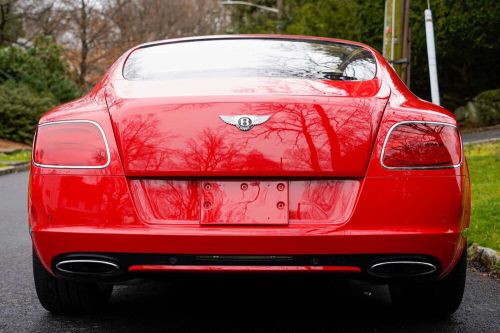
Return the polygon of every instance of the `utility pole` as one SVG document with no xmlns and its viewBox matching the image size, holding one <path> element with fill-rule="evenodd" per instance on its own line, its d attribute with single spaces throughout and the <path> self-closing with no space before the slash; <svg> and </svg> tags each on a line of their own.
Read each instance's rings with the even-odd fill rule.
<svg viewBox="0 0 500 333">
<path fill-rule="evenodd" d="M 440 105 L 439 86 L 438 81 L 437 70 L 437 66 L 435 46 L 434 30 L 432 17 L 432 13 L 430 8 L 430 4 L 429 0 L 428 1 L 428 8 L 424 11 L 426 36 L 428 58 L 429 72 L 431 92 L 432 103 Z"/>
<path fill-rule="evenodd" d="M 410 70 L 411 48 L 411 39 L 409 25 L 410 0 L 386 0 L 385 5 L 383 51 L 383 55 L 391 64 L 399 76 L 406 85 L 410 87 Z"/>
<path fill-rule="evenodd" d="M 284 11 L 283 8 L 284 0 L 276 0 L 277 18 L 277 31 L 278 33 L 282 33 L 283 31 L 284 22 L 283 21 L 283 15 Z"/>
</svg>

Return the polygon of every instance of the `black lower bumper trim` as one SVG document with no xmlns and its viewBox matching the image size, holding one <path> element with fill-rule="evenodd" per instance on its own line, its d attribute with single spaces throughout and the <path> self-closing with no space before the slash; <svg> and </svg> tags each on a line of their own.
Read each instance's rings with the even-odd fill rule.
<svg viewBox="0 0 500 333">
<path fill-rule="evenodd" d="M 69 253 L 55 257 L 52 263 L 53 270 L 58 276 L 69 279 L 82 280 L 121 281 L 136 277 L 139 273 L 130 274 L 127 269 L 133 265 L 167 265 L 180 266 L 184 265 L 197 266 L 283 266 L 355 266 L 361 268 L 362 274 L 357 276 L 365 279 L 386 281 L 391 279 L 424 278 L 416 276 L 378 277 L 369 273 L 369 268 L 378 263 L 392 261 L 405 261 L 426 262 L 438 267 L 434 273 L 426 276 L 425 279 L 436 277 L 439 271 L 439 261 L 435 258 L 430 256 L 414 254 L 367 254 L 345 255 L 251 255 L 229 255 L 199 254 L 195 255 L 177 254 L 152 254 L 130 253 Z M 119 268 L 113 275 L 86 274 L 68 273 L 57 269 L 57 264 L 67 260 L 102 260 L 116 264 Z"/>
</svg>

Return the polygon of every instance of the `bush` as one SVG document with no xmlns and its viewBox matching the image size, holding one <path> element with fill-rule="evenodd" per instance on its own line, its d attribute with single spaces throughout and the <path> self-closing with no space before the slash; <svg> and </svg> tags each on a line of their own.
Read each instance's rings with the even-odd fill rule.
<svg viewBox="0 0 500 333">
<path fill-rule="evenodd" d="M 62 103 L 69 101 L 78 97 L 81 93 L 73 81 L 70 79 L 66 63 L 62 59 L 62 47 L 52 43 L 51 38 L 39 38 L 34 41 L 34 46 L 29 48 L 23 48 L 15 46 L 0 48 L 0 84 L 9 81 L 13 81 L 27 85 L 35 92 L 49 94 L 53 95 L 55 100 Z"/>
<path fill-rule="evenodd" d="M 34 91 L 26 85 L 13 82 L 9 82 L 4 84 L 0 85 L 0 137 L 19 142 L 30 144 L 33 138 L 34 130 L 37 123 L 41 115 L 49 109 L 56 105 L 57 101 L 51 95 L 42 95 Z"/>
<path fill-rule="evenodd" d="M 483 92 L 474 98 L 474 102 L 475 102 L 479 110 L 479 114 L 483 124 L 486 125 L 494 125 L 500 123 L 500 89 L 496 89 Z"/>
<path fill-rule="evenodd" d="M 500 123 L 500 88 L 483 92 L 474 98 L 464 106 L 457 108 L 455 112 L 455 115 L 459 123 L 467 127 L 474 127 L 495 125 Z"/>
<path fill-rule="evenodd" d="M 62 59 L 62 48 L 52 43 L 51 38 L 37 38 L 31 48 L 23 48 L 16 46 L 0 48 L 0 138 L 8 139 L 19 142 L 30 143 L 32 139 L 35 127 L 41 115 L 54 106 L 71 100 L 80 96 L 81 92 L 70 78 L 66 64 Z"/>
</svg>

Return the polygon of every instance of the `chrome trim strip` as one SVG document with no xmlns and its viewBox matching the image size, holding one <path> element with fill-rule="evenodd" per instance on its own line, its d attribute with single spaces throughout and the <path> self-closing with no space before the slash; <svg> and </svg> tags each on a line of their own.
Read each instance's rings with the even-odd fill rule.
<svg viewBox="0 0 500 333">
<path fill-rule="evenodd" d="M 460 132 L 457 126 L 449 123 L 433 121 L 403 121 L 393 124 L 386 135 L 383 145 L 380 157 L 380 164 L 385 168 L 391 170 L 414 170 L 437 169 L 443 169 L 456 168 L 461 166 L 463 161 L 463 146 L 462 137 Z M 460 142 L 460 159 L 459 163 L 455 165 L 445 166 L 438 166 L 404 167 L 389 167 L 384 164 L 383 159 L 385 152 L 386 145 L 391 134 L 394 129 L 399 126 L 412 123 L 429 124 L 447 126 L 454 127 L 457 131 Z"/>
<path fill-rule="evenodd" d="M 416 274 L 416 276 L 420 275 L 424 275 L 434 273 L 437 269 L 437 267 L 433 264 L 427 262 L 413 261 L 390 261 L 386 262 L 383 262 L 375 264 L 370 267 L 370 271 L 377 267 L 386 265 L 397 264 L 397 265 L 402 264 L 413 264 L 425 266 L 432 268 L 432 270 L 431 271 L 418 274 Z M 379 275 L 375 273 L 374 273 L 372 274 Z"/>
<path fill-rule="evenodd" d="M 117 264 L 111 262 L 98 260 L 84 259 L 81 259 L 77 260 L 65 260 L 60 262 L 55 265 L 56 269 L 62 272 L 76 274 L 105 274 L 114 272 L 118 270 L 119 270 L 119 268 Z M 60 268 L 60 265 L 66 264 L 70 264 L 72 263 L 92 263 L 103 264 L 109 266 L 110 266 L 114 269 L 109 272 L 101 273 L 83 272 L 71 271 Z"/>
<path fill-rule="evenodd" d="M 107 156 L 107 160 L 104 165 L 92 166 L 76 166 L 58 165 L 42 164 L 35 162 L 34 155 L 37 132 L 36 132 L 33 140 L 32 159 L 33 164 L 38 167 L 43 168 L 66 169 L 101 169 L 105 168 L 110 165 L 111 160 L 109 147 L 107 139 L 103 129 L 97 122 L 90 120 L 63 120 L 61 121 L 47 122 L 38 125 L 38 128 L 46 126 L 62 124 L 69 123 L 87 123 L 96 126 L 99 130 L 103 138 L 105 144 Z"/>
</svg>

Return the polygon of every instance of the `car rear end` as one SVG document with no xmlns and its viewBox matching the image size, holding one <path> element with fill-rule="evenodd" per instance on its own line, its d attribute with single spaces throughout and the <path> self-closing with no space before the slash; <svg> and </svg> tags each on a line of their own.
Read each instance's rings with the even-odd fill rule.
<svg viewBox="0 0 500 333">
<path fill-rule="evenodd" d="M 141 46 L 122 57 L 93 92 L 80 101 L 56 109 L 42 118 L 36 136 L 30 182 L 29 205 L 30 228 L 36 254 L 45 268 L 60 278 L 79 281 L 114 282 L 147 274 L 189 272 L 321 272 L 389 282 L 413 279 L 425 281 L 443 279 L 454 269 L 463 252 L 469 220 L 469 185 L 467 168 L 455 119 L 449 112 L 414 97 L 377 53 L 360 44 L 316 38 L 260 37 L 256 36 L 181 40 Z"/>
</svg>

